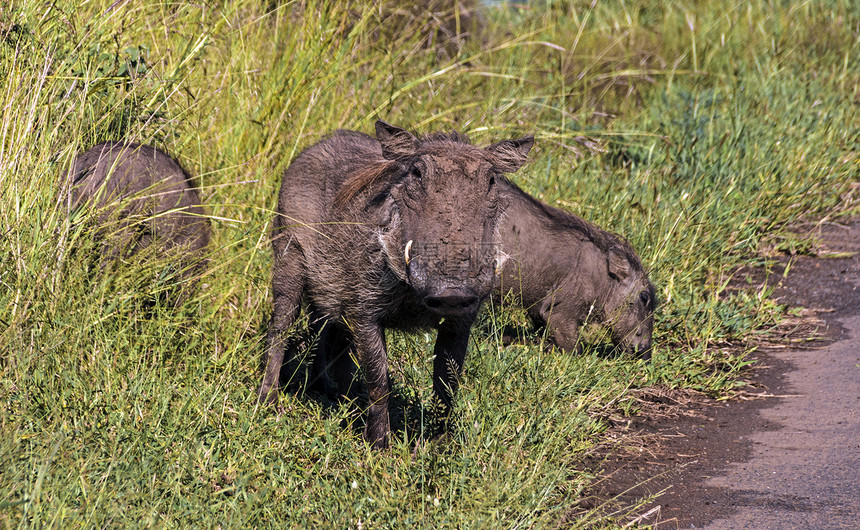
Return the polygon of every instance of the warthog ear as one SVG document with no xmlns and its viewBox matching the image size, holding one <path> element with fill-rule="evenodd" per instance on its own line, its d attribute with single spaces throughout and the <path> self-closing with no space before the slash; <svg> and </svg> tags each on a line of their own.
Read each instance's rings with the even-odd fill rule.
<svg viewBox="0 0 860 530">
<path fill-rule="evenodd" d="M 493 165 L 499 171 L 505 173 L 511 173 L 516 171 L 525 164 L 529 152 L 534 143 L 534 136 L 527 136 L 516 140 L 508 140 L 497 143 L 486 148 L 485 151 L 491 155 Z"/>
<path fill-rule="evenodd" d="M 628 258 L 616 248 L 610 248 L 607 254 L 607 259 L 608 271 L 611 277 L 620 280 L 624 280 L 633 272 Z"/>
<path fill-rule="evenodd" d="M 379 119 L 375 125 L 377 138 L 381 145 L 384 159 L 395 160 L 411 156 L 415 153 L 416 148 L 418 141 L 414 135 L 407 131 L 387 123 Z"/>
</svg>

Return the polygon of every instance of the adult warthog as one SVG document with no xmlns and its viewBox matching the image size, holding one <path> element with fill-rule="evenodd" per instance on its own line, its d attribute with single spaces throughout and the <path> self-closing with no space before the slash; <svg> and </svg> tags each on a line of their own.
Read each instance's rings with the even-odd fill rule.
<svg viewBox="0 0 860 530">
<path fill-rule="evenodd" d="M 378 120 L 375 137 L 343 129 L 302 152 L 284 173 L 273 231 L 273 314 L 268 332 L 266 368 L 258 400 L 274 402 L 289 329 L 297 317 L 302 299 L 307 302 L 313 322 L 323 322 L 334 333 L 323 333 L 322 340 L 349 341 L 365 376 L 370 403 L 364 437 L 375 449 L 386 447 L 390 430 L 388 404 L 390 390 L 384 328 L 437 328 L 434 369 L 434 390 L 447 417 L 465 356 L 471 327 L 481 303 L 491 292 L 499 263 L 497 223 L 504 206 L 498 191 L 507 180 L 501 175 L 521 168 L 533 143 L 532 137 L 504 141 L 483 149 L 470 145 L 467 138 L 458 134 L 437 134 L 422 138 Z M 314 362 L 315 375 L 325 380 L 325 344 Z"/>
<path fill-rule="evenodd" d="M 191 281 L 204 265 L 204 254 L 210 238 L 210 223 L 203 210 L 199 196 L 186 171 L 173 158 L 156 148 L 146 145 L 113 141 L 96 145 L 76 157 L 68 174 L 71 188 L 71 211 L 86 205 L 95 211 L 100 233 L 104 240 L 103 250 L 103 265 L 147 248 L 179 271 L 185 283 L 182 295 L 187 294 Z"/>
<path fill-rule="evenodd" d="M 497 292 L 500 296 L 511 295 L 520 302 L 534 322 L 547 328 L 554 345 L 568 351 L 577 350 L 580 328 L 585 321 L 604 324 L 609 329 L 612 340 L 618 347 L 646 359 L 650 358 L 654 313 L 656 306 L 655 291 L 638 257 L 629 243 L 621 237 L 601 229 L 576 216 L 538 201 L 510 182 L 502 184 L 501 195 L 508 205 L 500 224 L 503 251 L 508 255 L 497 285 Z"/>
</svg>

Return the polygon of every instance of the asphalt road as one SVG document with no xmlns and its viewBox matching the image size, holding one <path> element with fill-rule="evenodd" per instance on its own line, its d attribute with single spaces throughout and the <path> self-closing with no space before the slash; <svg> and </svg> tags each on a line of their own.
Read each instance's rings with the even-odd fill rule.
<svg viewBox="0 0 860 530">
<path fill-rule="evenodd" d="M 735 505 L 726 507 L 731 515 L 714 521 L 703 527 L 710 529 L 860 529 L 860 315 L 839 320 L 848 337 L 819 349 L 787 351 L 774 354 L 797 367 L 785 376 L 787 394 L 775 406 L 758 411 L 764 418 L 780 425 L 779 429 L 748 434 L 748 438 L 752 443 L 752 456 L 748 461 L 730 464 L 723 473 L 708 480 L 706 485 L 726 489 Z"/>
<path fill-rule="evenodd" d="M 596 486 L 590 506 L 634 507 L 628 514 L 630 525 L 648 525 L 659 530 L 686 528 L 776 530 L 860 529 L 860 220 L 850 223 L 812 225 L 821 242 L 819 256 L 779 257 L 773 271 L 752 270 L 744 272 L 755 286 L 765 281 L 775 286 L 777 300 L 790 306 L 807 308 L 807 313 L 785 336 L 786 343 L 771 344 L 753 355 L 758 361 L 750 374 L 750 385 L 738 398 L 725 402 L 666 392 L 653 412 L 636 415 L 627 426 L 616 428 L 618 438 L 630 437 L 641 450 L 598 455 L 592 464 L 597 474 L 605 478 Z M 808 336 L 815 329 L 821 340 L 798 347 L 789 341 Z"/>
<path fill-rule="evenodd" d="M 797 268 L 778 289 L 779 298 L 791 305 L 808 307 L 818 311 L 829 325 L 825 336 L 835 342 L 803 349 L 778 349 L 768 353 L 789 366 L 771 393 L 782 396 L 771 405 L 756 411 L 763 421 L 776 427 L 743 435 L 750 444 L 748 457 L 742 461 L 730 463 L 706 481 L 704 485 L 726 492 L 720 497 L 729 504 L 713 508 L 722 515 L 699 527 L 716 530 L 733 529 L 860 529 L 860 252 L 860 221 L 849 224 L 823 224 L 817 229 L 826 258 L 804 258 L 795 261 Z"/>
</svg>

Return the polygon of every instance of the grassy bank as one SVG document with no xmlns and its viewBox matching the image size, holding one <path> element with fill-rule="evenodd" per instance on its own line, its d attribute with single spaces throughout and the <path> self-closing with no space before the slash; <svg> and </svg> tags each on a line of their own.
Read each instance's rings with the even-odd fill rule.
<svg viewBox="0 0 860 530">
<path fill-rule="evenodd" d="M 81 526 L 332 527 L 539 527 L 619 524 L 597 513 L 571 515 L 594 478 L 579 461 L 601 437 L 608 415 L 635 411 L 632 389 L 650 386 L 690 388 L 719 397 L 734 389 L 751 343 L 778 323 L 783 312 L 760 286 L 743 293 L 726 288 L 734 271 L 778 251 L 810 248 L 783 229 L 797 220 L 835 218 L 855 208 L 860 142 L 860 12 L 852 1 L 720 4 L 687 2 L 539 2 L 457 11 L 408 5 L 318 1 L 205 3 L 13 2 L 0 7 L 0 510 L 3 527 Z M 525 190 L 628 238 L 642 257 L 661 298 L 652 363 L 546 351 L 538 344 L 503 346 L 501 326 L 522 321 L 516 310 L 489 312 L 471 347 L 456 408 L 457 427 L 450 439 L 437 445 L 417 441 L 429 418 L 432 335 L 389 335 L 395 395 L 395 440 L 387 453 L 373 454 L 361 439 L 362 413 L 359 405 L 334 405 L 297 392 L 284 392 L 278 415 L 255 406 L 269 301 L 271 258 L 267 238 L 281 173 L 297 153 L 336 127 L 369 131 L 377 118 L 421 132 L 460 129 L 480 145 L 530 132 L 538 138 L 531 162 L 513 177 Z M 214 230 L 210 267 L 196 296 L 177 310 L 161 306 L 153 292 L 170 286 L 157 265 L 130 262 L 114 276 L 98 275 L 89 256 L 97 248 L 88 219 L 69 215 L 64 173 L 75 153 L 97 142 L 119 137 L 152 143 L 175 155 L 199 183 Z"/>
</svg>

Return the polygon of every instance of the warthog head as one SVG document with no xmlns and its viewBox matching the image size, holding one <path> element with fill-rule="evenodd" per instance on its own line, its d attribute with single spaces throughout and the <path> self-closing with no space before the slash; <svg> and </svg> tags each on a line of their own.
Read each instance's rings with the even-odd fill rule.
<svg viewBox="0 0 860 530">
<path fill-rule="evenodd" d="M 410 284 L 428 309 L 441 317 L 474 314 L 482 301 L 491 291 L 495 274 L 502 265 L 497 230 L 497 222 L 505 206 L 500 196 L 498 184 L 504 173 L 513 172 L 522 166 L 533 143 L 533 137 L 504 141 L 483 149 L 470 145 L 466 137 L 458 134 L 438 134 L 419 139 L 408 132 L 380 121 L 376 126 L 377 138 L 381 144 L 383 157 L 403 176 L 388 190 L 379 196 L 385 203 L 380 221 L 380 239 L 389 265 L 400 278 Z"/>
<path fill-rule="evenodd" d="M 607 254 L 607 262 L 611 285 L 604 303 L 604 312 L 613 342 L 623 350 L 634 353 L 645 360 L 650 359 L 656 299 L 655 290 L 637 257 L 632 252 L 632 248 L 629 252 L 613 247 Z"/>
</svg>

